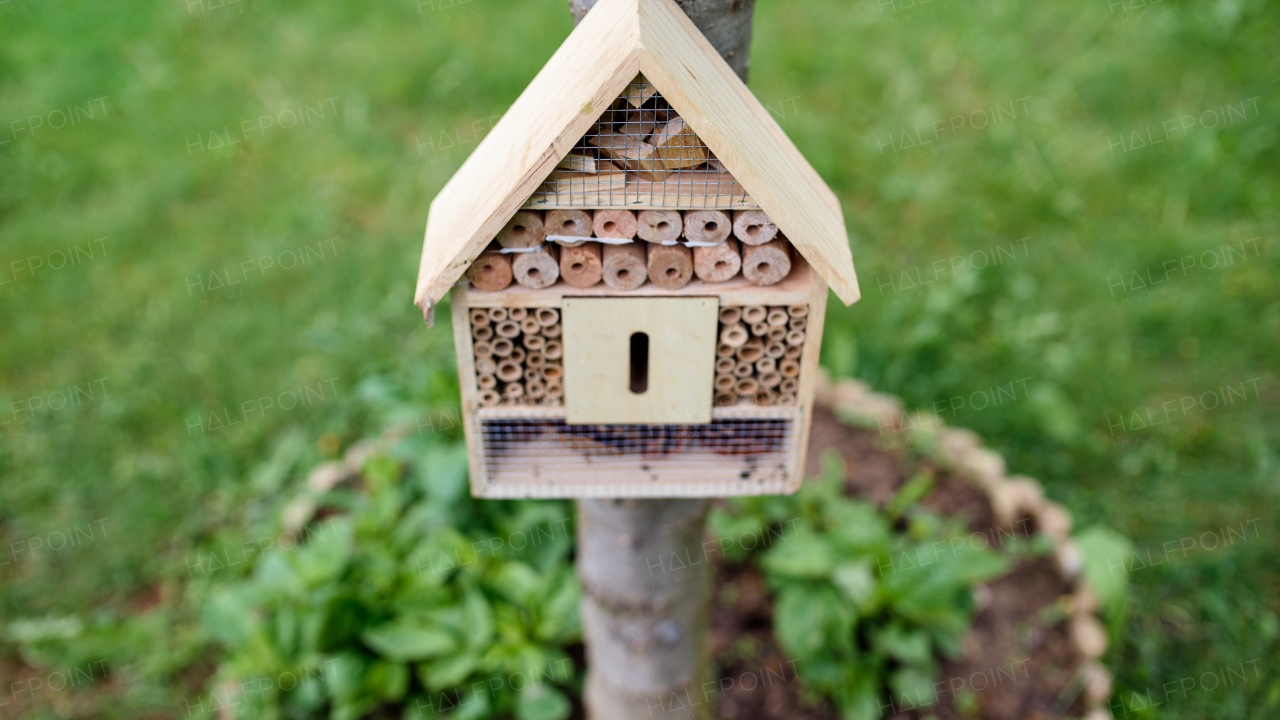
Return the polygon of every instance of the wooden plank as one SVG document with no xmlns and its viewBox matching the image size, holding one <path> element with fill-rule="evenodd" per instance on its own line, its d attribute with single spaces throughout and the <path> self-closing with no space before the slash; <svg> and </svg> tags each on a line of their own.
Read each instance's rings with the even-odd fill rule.
<svg viewBox="0 0 1280 720">
<path fill-rule="evenodd" d="M 714 297 L 652 297 L 644 298 L 566 298 L 561 312 L 564 334 L 565 404 L 567 421 L 572 424 L 657 424 L 710 422 L 716 336 L 719 305 Z M 647 386 L 640 392 L 634 392 L 631 385 L 632 362 L 631 337 L 639 332 L 648 335 Z"/>
<path fill-rule="evenodd" d="M 803 257 L 797 256 L 792 264 L 792 271 L 784 280 L 774 285 L 765 287 L 756 286 L 740 274 L 725 283 L 707 283 L 696 278 L 678 291 L 666 291 L 648 283 L 634 290 L 615 290 L 603 284 L 584 289 L 572 287 L 562 280 L 548 288 L 534 291 L 515 284 L 500 292 L 488 292 L 472 287 L 468 290 L 468 301 L 471 307 L 560 307 L 564 299 L 578 297 L 692 297 L 703 296 L 718 297 L 721 307 L 759 305 L 796 305 L 810 302 L 812 291 L 811 286 L 816 277 Z"/>
<path fill-rule="evenodd" d="M 828 286 L 821 277 L 815 277 L 812 285 L 807 318 L 805 347 L 802 354 L 797 405 L 802 410 L 802 431 L 799 452 L 789 479 L 787 493 L 798 491 L 803 481 L 813 409 L 828 294 Z"/>
<path fill-rule="evenodd" d="M 471 331 L 472 326 L 469 319 L 468 294 L 464 286 L 456 286 L 450 294 L 451 314 L 454 335 L 461 395 L 464 435 L 471 469 L 470 478 L 472 496 L 484 496 L 487 481 L 483 473 L 485 466 L 482 443 L 476 437 L 472 419 L 478 410 L 477 385 Z"/>
</svg>

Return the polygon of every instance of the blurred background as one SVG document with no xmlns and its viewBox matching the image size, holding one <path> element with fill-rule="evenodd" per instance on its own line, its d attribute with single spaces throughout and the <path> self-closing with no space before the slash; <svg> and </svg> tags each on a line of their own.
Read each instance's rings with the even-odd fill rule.
<svg viewBox="0 0 1280 720">
<path fill-rule="evenodd" d="M 3 0 L 0 4 L 0 551 L 0 713 L 7 717 L 176 717 L 192 714 L 221 656 L 204 600 L 247 568 L 305 470 L 398 423 L 422 452 L 445 458 L 459 442 L 457 381 L 448 321 L 429 331 L 411 302 L 429 202 L 572 29 L 563 0 L 417 0 L 380 4 L 221 0 L 74 4 L 51 0 Z M 1178 717 L 1262 718 L 1280 707 L 1280 565 L 1276 559 L 1280 478 L 1280 127 L 1280 6 L 1260 0 L 1047 0 L 1040 2 L 928 0 L 758 0 L 750 86 L 842 199 L 864 299 L 828 310 L 824 366 L 979 433 L 1019 472 L 1036 478 L 1086 526 L 1108 527 L 1130 538 L 1128 607 L 1110 620 L 1117 693 L 1129 694 L 1255 661 L 1259 676 L 1179 700 Z M 1125 705 L 1116 716 L 1167 717 L 1172 710 Z M 83 681 L 55 692 L 51 677 L 77 667 Z"/>
</svg>

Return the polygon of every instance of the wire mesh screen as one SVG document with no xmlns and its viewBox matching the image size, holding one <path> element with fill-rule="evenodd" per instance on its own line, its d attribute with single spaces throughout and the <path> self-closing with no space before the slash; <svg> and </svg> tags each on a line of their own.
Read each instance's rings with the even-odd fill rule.
<svg viewBox="0 0 1280 720">
<path fill-rule="evenodd" d="M 641 75 L 623 92 L 560 163 L 528 203 L 528 207 L 619 207 L 747 209 L 759 207 L 672 107 Z"/>
<path fill-rule="evenodd" d="M 711 423 L 699 425 L 568 425 L 562 415 L 532 412 L 524 417 L 505 409 L 481 409 L 473 422 L 488 497 L 584 497 L 729 496 L 787 492 L 800 442 L 801 416 L 796 408 L 777 408 L 750 412 L 717 410 Z"/>
</svg>

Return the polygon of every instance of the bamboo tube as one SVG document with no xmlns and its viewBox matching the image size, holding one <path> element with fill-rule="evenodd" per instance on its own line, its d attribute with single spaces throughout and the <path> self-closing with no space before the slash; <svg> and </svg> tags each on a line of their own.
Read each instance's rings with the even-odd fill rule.
<svg viewBox="0 0 1280 720">
<path fill-rule="evenodd" d="M 547 342 L 546 338 L 539 335 L 526 334 L 521 342 L 528 351 L 539 351 L 544 349 Z"/>
<path fill-rule="evenodd" d="M 715 368 L 716 373 L 731 373 L 738 363 L 731 357 L 721 357 L 716 359 Z"/>
<path fill-rule="evenodd" d="M 487 374 L 481 374 L 477 376 L 477 384 L 480 389 L 486 389 L 484 390 L 494 389 L 497 385 L 497 380 L 494 375 L 485 373 Z"/>
<path fill-rule="evenodd" d="M 497 292 L 505 289 L 511 284 L 513 277 L 510 257 L 495 251 L 485 251 L 479 256 L 466 271 L 466 276 L 477 289 L 492 292 Z"/>
<path fill-rule="evenodd" d="M 501 401 L 501 397 L 498 392 L 491 390 L 484 390 L 479 393 L 478 398 L 482 407 L 493 407 L 498 405 Z"/>
<path fill-rule="evenodd" d="M 473 308 L 469 313 L 470 321 L 473 326 L 478 327 L 487 326 L 490 321 L 488 313 L 486 310 L 478 308 Z"/>
<path fill-rule="evenodd" d="M 605 238 L 631 239 L 636 237 L 638 226 L 635 213 L 629 210 L 617 209 L 602 209 L 593 211 L 593 229 L 596 237 Z"/>
<path fill-rule="evenodd" d="M 501 231 L 497 234 L 497 241 L 504 248 L 528 248 L 535 247 L 545 240 L 546 233 L 541 212 L 536 211 L 518 211 Z"/>
<path fill-rule="evenodd" d="M 785 352 L 784 358 L 791 360 L 799 360 L 803 352 L 803 346 L 788 346 Z"/>
<path fill-rule="evenodd" d="M 649 243 L 647 247 L 647 272 L 650 282 L 667 291 L 673 291 L 682 288 L 690 282 L 693 277 L 693 256 L 690 249 L 682 245 L 664 245 Z"/>
<path fill-rule="evenodd" d="M 549 382 L 560 381 L 563 377 L 563 368 L 557 364 L 546 364 L 541 369 L 541 376 Z"/>
<path fill-rule="evenodd" d="M 499 362 L 496 377 L 505 382 L 513 382 L 518 380 L 523 377 L 523 372 L 520 364 L 514 361 L 508 359 Z"/>
<path fill-rule="evenodd" d="M 559 265 L 556 259 L 557 246 L 553 245 L 545 245 L 538 249 L 517 254 L 512 264 L 514 276 L 518 283 L 531 289 L 541 289 L 553 285 L 559 278 Z"/>
<path fill-rule="evenodd" d="M 785 343 L 785 339 L 788 332 L 786 328 L 780 327 L 770 328 L 770 329 L 765 338 L 770 342 L 780 342 Z"/>
<path fill-rule="evenodd" d="M 534 351 L 529 353 L 526 360 L 526 364 L 528 367 L 536 370 L 546 364 L 546 360 L 543 354 L 539 352 Z"/>
<path fill-rule="evenodd" d="M 526 356 L 526 350 L 518 346 L 514 346 L 511 352 L 510 357 L 511 360 L 517 363 L 522 363 Z"/>
<path fill-rule="evenodd" d="M 761 374 L 767 374 L 776 370 L 776 362 L 773 358 L 763 357 L 755 362 L 755 367 L 757 372 Z"/>
<path fill-rule="evenodd" d="M 501 338 L 514 339 L 520 334 L 520 324 L 512 320 L 507 320 L 501 322 L 496 325 L 495 330 L 496 334 Z"/>
<path fill-rule="evenodd" d="M 809 307 L 806 305 L 797 305 L 788 307 L 788 314 L 794 318 L 799 318 L 806 317 L 809 312 Z"/>
<path fill-rule="evenodd" d="M 521 331 L 527 336 L 535 336 L 540 333 L 542 326 L 538 324 L 535 318 L 531 317 L 526 317 L 520 324 Z"/>
<path fill-rule="evenodd" d="M 789 318 L 785 309 L 778 307 L 776 308 L 770 308 L 767 315 L 766 321 L 769 326 L 776 327 L 786 326 Z"/>
<path fill-rule="evenodd" d="M 517 382 L 512 382 L 504 386 L 503 391 L 503 395 L 508 398 L 513 399 L 523 397 L 524 393 L 524 388 L 522 384 Z"/>
<path fill-rule="evenodd" d="M 633 290 L 644 284 L 647 278 L 644 248 L 641 244 L 632 242 L 624 245 L 604 245 L 603 250 L 603 278 L 606 285 L 617 290 Z"/>
<path fill-rule="evenodd" d="M 738 322 L 742 315 L 741 308 L 733 307 L 726 307 L 719 310 L 719 319 L 720 323 L 728 325 Z"/>
<path fill-rule="evenodd" d="M 510 356 L 514 348 L 514 343 L 509 339 L 505 338 L 501 338 L 492 342 L 491 352 L 492 356 L 502 358 Z"/>
<path fill-rule="evenodd" d="M 720 337 L 720 342 L 735 348 L 739 348 L 743 346 L 749 338 L 749 334 L 746 328 L 740 322 L 727 326 L 722 329 Z"/>
<path fill-rule="evenodd" d="M 559 320 L 559 311 L 553 308 L 540 308 L 535 311 L 534 315 L 541 326 L 548 327 L 558 324 Z"/>
<path fill-rule="evenodd" d="M 473 352 L 477 358 L 488 358 L 493 356 L 496 354 L 493 346 L 489 343 L 481 341 L 482 342 L 476 342 L 473 346 Z"/>
<path fill-rule="evenodd" d="M 572 247 L 565 246 L 561 248 L 560 272 L 566 283 L 576 288 L 589 288 L 601 282 L 603 270 L 601 245 L 597 242 L 585 242 L 578 246 Z"/>
<path fill-rule="evenodd" d="M 640 238 L 648 242 L 661 244 L 668 243 L 673 243 L 680 237 L 683 227 L 683 221 L 679 211 L 657 210 L 646 210 L 638 213 L 637 218 L 638 227 L 636 232 Z"/>
<path fill-rule="evenodd" d="M 733 390 L 741 396 L 746 395 L 753 395 L 759 388 L 759 383 L 753 378 L 748 377 L 738 380 Z"/>
<path fill-rule="evenodd" d="M 807 327 L 807 318 L 800 317 L 802 318 L 792 318 L 789 323 L 788 327 L 792 330 L 805 330 Z"/>
<path fill-rule="evenodd" d="M 741 210 L 733 212 L 733 234 L 746 245 L 759 245 L 773 240 L 778 235 L 778 229 L 775 223 L 761 210 Z"/>
<path fill-rule="evenodd" d="M 738 400 L 737 396 L 726 393 L 715 395 L 714 404 L 718 407 L 730 407 L 737 404 Z"/>
<path fill-rule="evenodd" d="M 542 354 L 549 360 L 559 360 L 563 355 L 563 347 L 560 341 L 556 340 L 547 341 Z"/>
<path fill-rule="evenodd" d="M 490 326 L 486 325 L 482 327 L 474 327 L 473 337 L 479 341 L 486 341 L 491 340 L 494 336 L 494 329 Z"/>
<path fill-rule="evenodd" d="M 531 381 L 526 384 L 528 396 L 535 401 L 545 397 L 545 388 L 541 382 Z"/>
<path fill-rule="evenodd" d="M 476 360 L 476 371 L 480 374 L 495 374 L 497 366 L 496 361 L 491 358 L 493 357 L 487 357 Z"/>
<path fill-rule="evenodd" d="M 728 281 L 737 275 L 741 268 L 741 259 L 738 242 L 730 237 L 724 244 L 708 247 L 693 247 L 693 255 L 694 269 L 697 277 L 705 282 L 716 283 Z"/>
<path fill-rule="evenodd" d="M 559 209 L 546 212 L 544 224 L 547 235 L 567 236 L 589 238 L 592 234 L 592 218 L 588 213 L 580 210 L 568 210 Z M 572 247 L 567 244 L 563 247 Z"/>
<path fill-rule="evenodd" d="M 736 350 L 733 346 L 723 343 L 719 343 L 716 352 L 717 358 L 731 357 L 735 354 Z"/>
<path fill-rule="evenodd" d="M 774 341 L 766 345 L 765 355 L 776 360 L 781 358 L 785 355 L 786 349 L 786 345 L 781 342 Z"/>
<path fill-rule="evenodd" d="M 748 306 L 743 309 L 743 319 L 746 323 L 753 324 L 764 321 L 767 316 L 767 309 L 762 306 Z"/>
<path fill-rule="evenodd" d="M 752 376 L 754 373 L 754 368 L 752 364 L 741 360 L 736 366 L 734 370 L 733 375 L 738 378 L 744 378 Z"/>
<path fill-rule="evenodd" d="M 783 379 L 780 373 L 776 372 L 768 372 L 761 375 L 759 379 L 761 385 L 772 388 L 776 388 L 782 383 Z"/>
<path fill-rule="evenodd" d="M 791 271 L 791 262 L 787 243 L 783 240 L 774 240 L 762 245 L 743 248 L 743 274 L 751 282 L 760 286 L 767 286 L 775 284 L 785 278 Z"/>
<path fill-rule="evenodd" d="M 797 378 L 800 372 L 800 366 L 798 362 L 794 360 L 785 360 L 779 364 L 779 370 L 784 377 L 789 378 Z"/>
<path fill-rule="evenodd" d="M 764 356 L 764 343 L 758 338 L 752 338 L 739 349 L 736 354 L 740 360 L 750 363 L 754 363 Z"/>
<path fill-rule="evenodd" d="M 563 398 L 563 385 L 558 382 L 547 382 L 546 389 L 547 396 L 553 399 Z"/>
<path fill-rule="evenodd" d="M 545 326 L 542 332 L 542 335 L 548 338 L 557 338 L 561 336 L 562 332 L 562 327 L 558 324 L 549 326 Z"/>
<path fill-rule="evenodd" d="M 488 312 L 489 319 L 494 322 L 500 322 L 507 319 L 508 315 L 507 309 L 503 308 L 490 308 Z"/>
<path fill-rule="evenodd" d="M 526 367 L 523 372 L 523 379 L 526 384 L 540 379 L 540 373 L 536 370 L 532 368 Z"/>
<path fill-rule="evenodd" d="M 753 400 L 756 405 L 765 407 L 775 405 L 777 398 L 777 394 L 768 388 L 764 387 L 760 387 L 755 394 Z"/>
<path fill-rule="evenodd" d="M 805 341 L 806 335 L 804 331 L 796 330 L 788 333 L 786 339 L 787 344 L 793 346 L 802 346 Z"/>
<path fill-rule="evenodd" d="M 759 322 L 752 325 L 751 329 L 753 336 L 760 337 L 767 337 L 770 327 L 764 322 Z"/>
<path fill-rule="evenodd" d="M 787 393 L 779 396 L 777 404 L 781 406 L 793 406 L 797 404 L 797 397 L 795 393 Z"/>
<path fill-rule="evenodd" d="M 717 210 L 696 210 L 684 212 L 684 235 L 687 239 L 701 243 L 716 244 L 721 242 L 728 238 L 732 228 L 732 224 L 729 218 L 724 212 Z"/>
<path fill-rule="evenodd" d="M 517 307 L 508 309 L 508 319 L 520 322 L 524 320 L 528 315 L 528 311 L 526 308 Z"/>
<path fill-rule="evenodd" d="M 798 390 L 798 380 L 791 378 L 784 378 L 779 387 L 780 392 L 784 394 L 795 394 Z"/>
<path fill-rule="evenodd" d="M 714 383 L 714 387 L 717 392 L 727 392 L 731 391 L 736 383 L 736 379 L 733 375 L 727 374 L 720 374 L 715 377 Z"/>
</svg>

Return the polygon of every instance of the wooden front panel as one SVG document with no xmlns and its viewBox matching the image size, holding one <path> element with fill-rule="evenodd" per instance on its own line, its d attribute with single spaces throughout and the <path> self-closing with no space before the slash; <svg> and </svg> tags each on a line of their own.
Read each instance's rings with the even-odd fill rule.
<svg viewBox="0 0 1280 720">
<path fill-rule="evenodd" d="M 676 298 L 649 297 L 645 298 L 565 298 L 561 309 L 564 332 L 566 420 L 570 424 L 697 424 L 710 422 L 719 303 L 715 297 Z M 633 334 L 647 335 L 647 371 L 644 392 L 633 392 Z"/>
</svg>

